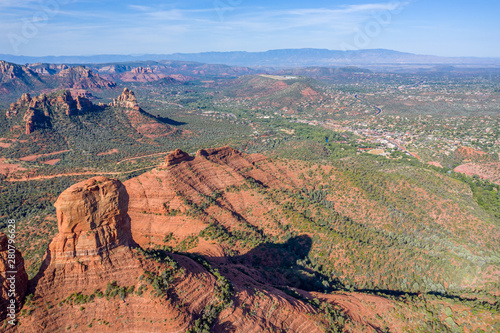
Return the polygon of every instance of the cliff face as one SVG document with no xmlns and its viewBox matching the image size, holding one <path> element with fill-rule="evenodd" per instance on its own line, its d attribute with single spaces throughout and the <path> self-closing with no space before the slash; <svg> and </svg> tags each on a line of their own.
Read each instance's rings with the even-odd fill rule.
<svg viewBox="0 0 500 333">
<path fill-rule="evenodd" d="M 72 67 L 65 65 L 43 64 L 31 64 L 26 66 L 0 61 L 0 94 L 7 94 L 22 90 L 31 92 L 35 91 L 55 89 L 90 89 L 97 90 L 114 88 L 116 84 L 101 77 L 90 69 L 82 66 Z"/>
<path fill-rule="evenodd" d="M 95 73 L 91 70 L 82 66 L 78 66 L 76 67 L 72 67 L 61 70 L 57 75 L 62 82 L 62 86 L 67 88 L 88 89 L 97 89 L 112 88 L 117 85 L 113 82 L 109 81 L 100 77 L 99 74 Z"/>
<path fill-rule="evenodd" d="M 162 137 L 180 133 L 176 128 L 162 122 L 155 117 L 141 110 L 133 91 L 125 88 L 122 94 L 109 105 L 103 105 L 95 106 L 89 99 L 90 95 L 86 90 L 78 89 L 65 90 L 50 94 L 43 94 L 33 97 L 29 94 L 25 93 L 15 103 L 11 103 L 10 107 L 6 112 L 6 117 L 11 118 L 23 115 L 22 120 L 25 134 L 31 134 L 38 128 L 52 128 L 51 124 L 55 121 L 61 121 L 61 117 L 55 117 L 56 114 L 64 113 L 65 115 L 70 117 L 82 115 L 89 112 L 106 112 L 107 107 L 118 107 L 128 120 L 123 124 L 129 128 L 131 127 L 140 134 L 149 138 Z M 118 123 L 122 119 L 115 119 Z"/>
<path fill-rule="evenodd" d="M 129 214 L 132 220 L 131 225 L 134 239 L 140 244 L 151 242 L 161 242 L 165 235 L 172 233 L 180 241 L 191 235 L 197 235 L 211 220 L 233 230 L 245 231 L 249 223 L 259 228 L 269 220 L 263 214 L 275 206 L 271 203 L 265 202 L 250 194 L 253 190 L 228 192 L 227 189 L 242 187 L 249 183 L 248 179 L 253 179 L 256 183 L 268 188 L 292 188 L 301 186 L 301 182 L 292 174 L 284 176 L 290 172 L 269 162 L 264 156 L 258 154 L 248 155 L 229 147 L 199 150 L 193 158 L 180 150 L 176 150 L 167 156 L 164 164 L 149 172 L 124 182 L 130 195 Z M 198 216 L 194 212 L 198 206 L 206 206 L 206 197 L 215 197 L 216 193 L 225 193 L 210 205 L 205 212 Z M 246 212 L 251 208 L 252 214 Z M 263 164 L 263 168 L 257 166 Z"/>
<path fill-rule="evenodd" d="M 58 73 L 63 70 L 65 70 L 69 68 L 70 67 L 64 64 L 54 64 L 38 63 L 34 63 L 32 64 L 28 64 L 27 67 L 33 71 L 39 74 L 44 75 L 53 75 Z"/>
<path fill-rule="evenodd" d="M 59 232 L 50 244 L 39 273 L 30 283 L 30 291 L 34 294 L 31 303 L 24 305 L 30 315 L 19 315 L 20 324 L 11 330 L 18 332 L 51 332 L 63 328 L 79 332 L 144 332 L 184 331 L 211 299 L 216 279 L 201 266 L 190 259 L 184 257 L 169 259 L 165 262 L 151 259 L 151 255 L 136 249 L 130 233 L 130 221 L 127 214 L 128 204 L 128 193 L 121 182 L 103 177 L 95 177 L 74 185 L 62 193 L 56 202 Z M 168 272 L 172 277 L 167 284 L 167 276 L 163 272 Z"/>
<path fill-rule="evenodd" d="M 36 128 L 42 126 L 51 121 L 53 113 L 61 111 L 70 116 L 81 114 L 92 110 L 94 106 L 90 100 L 77 94 L 72 94 L 69 90 L 65 90 L 57 94 L 49 97 L 45 94 L 33 97 L 26 93 L 21 96 L 16 103 L 12 103 L 9 109 L 6 113 L 6 117 L 14 117 L 24 111 L 23 121 L 25 122 L 25 133 L 30 134 L 34 132 Z"/>
<path fill-rule="evenodd" d="M 268 295 L 256 293 L 253 288 L 260 288 L 257 282 L 238 271 L 233 272 L 235 280 L 242 280 L 231 287 L 231 283 L 215 271 L 210 270 L 185 256 L 156 250 L 146 251 L 136 248 L 130 232 L 130 219 L 128 215 L 129 199 L 128 190 L 121 182 L 103 177 L 95 177 L 74 185 L 61 194 L 56 202 L 59 232 L 50 244 L 39 273 L 31 282 L 30 287 L 33 296 L 19 317 L 20 324 L 7 330 L 14 332 L 52 332 L 62 328 L 77 332 L 184 332 L 191 328 L 209 327 L 216 332 L 236 331 L 257 332 L 285 327 L 288 332 L 300 332 L 304 329 L 313 332 L 322 332 L 321 318 L 313 307 L 271 287 Z M 262 305 L 255 315 L 248 316 L 248 306 Z"/>
<path fill-rule="evenodd" d="M 25 66 L 19 65 L 12 63 L 7 62 L 0 60 L 0 94 L 7 94 L 19 90 L 28 91 L 33 88 L 43 86 L 43 82 L 38 75 L 30 69 Z"/>
<path fill-rule="evenodd" d="M 36 74 L 27 67 L 11 63 L 0 60 L 0 83 L 9 82 L 16 79 L 36 78 Z"/>
<path fill-rule="evenodd" d="M 49 249 L 53 260 L 93 255 L 107 252 L 120 245 L 128 246 L 131 241 L 130 228 L 130 221 L 127 214 L 128 204 L 128 195 L 123 185 L 118 180 L 111 180 L 104 177 L 96 177 L 84 182 L 75 184 L 61 194 L 55 204 L 57 211 L 59 233 L 53 241 Z"/>
</svg>

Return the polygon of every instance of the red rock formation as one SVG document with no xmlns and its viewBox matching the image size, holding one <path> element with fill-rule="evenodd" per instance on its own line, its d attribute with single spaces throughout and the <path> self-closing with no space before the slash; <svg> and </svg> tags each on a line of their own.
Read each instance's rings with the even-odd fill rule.
<svg viewBox="0 0 500 333">
<path fill-rule="evenodd" d="M 28 68 L 24 66 L 19 65 L 0 60 L 0 83 L 7 82 L 17 78 L 32 77 L 36 76 L 36 74 Z"/>
<path fill-rule="evenodd" d="M 95 177 L 74 185 L 63 192 L 56 202 L 59 232 L 50 244 L 40 271 L 31 282 L 31 290 L 34 294 L 35 303 L 28 306 L 31 314 L 20 318 L 20 324 L 12 328 L 14 332 L 52 332 L 71 326 L 75 332 L 137 332 L 141 331 L 156 332 L 165 332 L 185 331 L 213 297 L 216 279 L 201 266 L 190 259 L 180 256 L 172 256 L 182 267 L 167 294 L 154 296 L 151 292 L 153 288 L 150 283 L 142 280 L 145 274 L 160 275 L 166 266 L 146 258 L 140 252 L 130 247 L 133 243 L 130 234 L 130 222 L 127 214 L 128 204 L 128 194 L 121 182 L 103 177 Z M 115 281 L 114 285 L 138 290 L 141 286 L 150 288 L 143 293 L 135 293 L 120 297 L 96 298 L 80 307 L 69 304 L 64 305 L 59 302 L 72 294 L 81 293 L 88 296 L 98 290 L 104 292 L 109 286 L 111 281 Z M 109 323 L 104 325 L 101 320 Z"/>
<path fill-rule="evenodd" d="M 76 99 L 76 108 L 81 112 L 86 112 L 93 108 L 93 103 L 85 97 L 77 96 Z"/>
<path fill-rule="evenodd" d="M 78 97 L 83 97 L 88 99 L 93 97 L 91 93 L 87 90 L 83 89 L 69 89 L 70 92 L 73 99 L 75 99 Z"/>
<path fill-rule="evenodd" d="M 16 103 L 11 103 L 10 108 L 6 113 L 6 116 L 9 117 L 17 115 L 20 108 L 23 108 L 30 104 L 31 100 L 31 98 L 30 94 L 26 93 L 24 93 L 17 101 Z"/>
<path fill-rule="evenodd" d="M 31 98 L 29 94 L 24 94 L 15 104 L 11 105 L 11 110 L 7 112 L 7 116 L 12 116 L 17 115 L 22 108 L 27 108 L 23 118 L 25 122 L 25 134 L 31 134 L 36 128 L 38 122 L 44 121 L 51 116 L 52 112 L 56 112 L 60 109 L 63 110 L 68 117 L 89 111 L 93 108 L 92 102 L 85 97 L 77 96 L 74 99 L 71 91 L 65 90 L 53 97 L 48 97 L 44 94 Z"/>
<path fill-rule="evenodd" d="M 220 290 L 216 277 L 194 261 L 182 255 L 170 255 L 182 269 L 177 271 L 175 279 L 169 284 L 168 291 L 155 296 L 152 287 L 142 294 L 128 294 L 122 301 L 119 297 L 95 298 L 91 302 L 76 304 L 61 304 L 62 300 L 75 293 L 90 294 L 96 290 L 104 291 L 113 279 L 117 286 L 131 287 L 149 286 L 143 276 L 159 275 L 169 266 L 146 258 L 137 251 L 128 247 L 131 243 L 128 215 L 128 191 L 119 181 L 101 177 L 95 177 L 70 187 L 61 194 L 56 202 L 59 233 L 50 244 L 40 272 L 33 281 L 34 304 L 27 306 L 31 314 L 20 317 L 20 325 L 10 328 L 12 332 L 53 332 L 63 328 L 80 332 L 184 332 L 195 325 L 195 319 L 201 318 L 204 309 L 210 308 L 210 304 L 218 305 Z M 322 332 L 321 317 L 313 307 L 272 288 L 260 294 L 254 292 L 260 285 L 235 269 L 236 278 L 235 291 L 229 296 L 234 302 L 228 303 L 223 311 L 213 313 L 220 318 L 211 326 L 217 332 L 224 332 L 230 327 L 237 332 L 254 332 L 272 330 L 277 327 L 286 327 L 288 332 L 300 332 L 305 329 L 311 332 Z M 252 316 L 246 315 L 250 304 L 260 305 L 260 309 Z M 109 322 L 104 326 L 101 321 Z"/>
<path fill-rule="evenodd" d="M 0 232 L 0 320 L 4 320 L 11 311 L 7 308 L 10 306 L 15 309 L 16 313 L 20 308 L 26 294 L 28 283 L 28 274 L 25 272 L 24 261 L 19 251 L 9 251 L 9 238 L 4 234 Z M 15 242 L 12 242 L 11 249 L 15 249 Z M 11 306 L 13 300 L 15 306 Z M 17 272 L 15 273 L 7 273 L 9 272 Z"/>
<path fill-rule="evenodd" d="M 140 67 L 134 68 L 131 71 L 131 73 L 138 74 L 149 74 L 153 73 L 152 69 L 150 68 L 145 68 L 141 66 Z"/>
<path fill-rule="evenodd" d="M 118 180 L 111 180 L 104 177 L 97 177 L 75 184 L 61 194 L 55 204 L 57 212 L 59 234 L 54 239 L 49 248 L 53 259 L 93 255 L 102 253 L 120 245 L 127 245 L 131 242 L 130 233 L 125 232 L 129 227 L 129 221 L 127 217 L 128 196 L 124 187 Z"/>
<path fill-rule="evenodd" d="M 139 110 L 139 106 L 136 98 L 134 92 L 130 91 L 128 88 L 124 88 L 124 89 L 122 93 L 117 99 L 113 99 L 113 103 L 110 103 L 110 106 L 115 106 L 127 108 L 137 110 Z"/>
<path fill-rule="evenodd" d="M 248 225 L 263 230 L 274 230 L 272 223 L 288 224 L 289 216 L 279 215 L 280 203 L 267 199 L 264 193 L 277 193 L 284 189 L 301 189 L 306 183 L 299 170 L 311 169 L 311 165 L 274 161 L 258 154 L 249 155 L 228 147 L 200 150 L 193 159 L 178 149 L 168 156 L 166 164 L 123 183 L 103 177 L 95 177 L 72 186 L 63 192 L 56 202 L 59 233 L 50 244 L 41 269 L 30 288 L 34 293 L 34 305 L 26 305 L 27 315 L 20 316 L 20 324 L 7 332 L 54 332 L 63 330 L 79 332 L 185 332 L 208 313 L 213 315 L 215 322 L 207 324 L 213 332 L 326 332 L 327 328 L 341 330 L 334 317 L 312 304 L 329 303 L 338 311 L 343 311 L 350 318 L 342 319 L 348 332 L 382 332 L 387 327 L 393 332 L 415 331 L 428 324 L 427 312 L 413 308 L 414 304 L 361 293 L 337 292 L 326 294 L 287 288 L 292 292 L 317 301 L 307 302 L 300 297 L 293 297 L 272 286 L 277 284 L 286 289 L 285 284 L 273 277 L 274 267 L 288 268 L 299 257 L 305 256 L 313 244 L 307 235 L 293 242 L 262 243 L 252 249 L 201 238 L 198 244 L 188 252 L 203 254 L 211 266 L 209 270 L 182 254 L 168 254 L 179 266 L 165 290 L 155 296 L 162 272 L 169 271 L 170 263 L 155 255 L 157 262 L 131 246 L 135 241 L 143 248 L 166 244 L 176 246 L 189 236 L 196 237 L 209 225 L 223 226 L 229 232 L 251 238 Z M 117 286 L 137 289 L 148 286 L 144 294 L 132 293 L 122 297 L 95 298 L 81 303 L 64 303 L 68 298 L 85 299 L 96 290 L 104 291 L 114 279 Z M 218 312 L 214 308 L 223 289 L 228 292 L 225 307 Z M 226 257 L 228 247 L 240 253 Z M 156 281 L 148 285 L 144 280 L 154 275 Z M 465 306 L 458 313 L 471 312 Z M 221 276 L 233 286 L 228 288 Z"/>
<path fill-rule="evenodd" d="M 70 67 L 64 64 L 52 64 L 32 63 L 34 64 L 29 64 L 26 66 L 35 72 L 42 75 L 53 75 L 58 73 L 63 70 L 65 70 L 69 68 Z"/>
<path fill-rule="evenodd" d="M 25 134 L 29 135 L 30 134 L 34 131 L 35 127 L 35 114 L 34 110 L 29 107 L 28 108 L 28 109 L 23 118 L 23 119 L 26 123 L 25 124 Z"/>
<path fill-rule="evenodd" d="M 68 90 L 66 90 L 62 92 L 64 93 L 58 95 L 56 99 L 55 104 L 58 104 L 62 106 L 66 109 L 66 115 L 70 116 L 76 114 L 77 112 L 75 102 L 72 97 L 72 96 Z"/>
<path fill-rule="evenodd" d="M 463 159 L 466 161 L 470 161 L 475 159 L 487 157 L 488 154 L 482 151 L 476 150 L 470 147 L 469 147 L 462 146 L 455 150 L 454 154 L 458 157 Z"/>
<path fill-rule="evenodd" d="M 177 164 L 183 161 L 186 161 L 190 159 L 190 158 L 189 154 L 186 153 L 179 149 L 177 149 L 172 153 L 168 154 L 165 160 L 166 165 L 168 166 Z"/>
<path fill-rule="evenodd" d="M 32 98 L 29 104 L 29 109 L 34 109 L 43 111 L 44 115 L 44 116 L 48 117 L 49 115 L 49 107 L 51 104 L 51 100 L 50 102 L 45 94 L 42 94 L 38 96 L 33 98 Z"/>
<path fill-rule="evenodd" d="M 63 81 L 61 85 L 66 88 L 70 87 L 78 89 L 93 89 L 112 88 L 117 85 L 113 82 L 109 81 L 102 78 L 91 70 L 81 66 L 71 67 L 60 71 L 57 75 Z"/>
</svg>

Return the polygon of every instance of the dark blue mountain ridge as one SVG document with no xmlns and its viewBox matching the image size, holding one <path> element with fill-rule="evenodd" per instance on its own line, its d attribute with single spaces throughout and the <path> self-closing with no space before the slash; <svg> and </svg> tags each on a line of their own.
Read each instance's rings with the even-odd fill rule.
<svg viewBox="0 0 500 333">
<path fill-rule="evenodd" d="M 467 66 L 494 67 L 500 67 L 500 58 L 458 57 L 443 57 L 428 55 L 422 55 L 385 49 L 350 50 L 346 51 L 308 48 L 300 49 L 280 49 L 261 52 L 232 51 L 226 52 L 211 52 L 189 53 L 126 55 L 108 55 L 76 56 L 45 56 L 37 57 L 17 55 L 0 54 L 0 60 L 3 60 L 20 64 L 33 63 L 81 64 L 111 63 L 137 61 L 160 61 L 165 60 L 192 61 L 213 64 L 223 64 L 233 66 L 266 67 L 294 67 L 317 66 L 335 67 L 340 66 L 395 65 L 442 64 Z"/>
</svg>

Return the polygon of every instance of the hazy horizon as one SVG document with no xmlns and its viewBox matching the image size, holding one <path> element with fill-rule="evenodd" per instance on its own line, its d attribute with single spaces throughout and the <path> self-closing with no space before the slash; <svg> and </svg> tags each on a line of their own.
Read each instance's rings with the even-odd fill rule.
<svg viewBox="0 0 500 333">
<path fill-rule="evenodd" d="M 381 50 L 412 54 L 421 56 L 425 56 L 449 58 L 489 58 L 500 59 L 500 56 L 465 56 L 461 55 L 451 56 L 441 56 L 433 54 L 428 54 L 409 52 L 392 49 L 375 48 L 352 50 L 339 50 L 322 48 L 282 48 L 280 49 L 272 49 L 260 51 L 233 50 L 225 51 L 219 51 L 215 50 L 195 52 L 182 52 L 160 53 L 101 53 L 82 55 L 84 54 L 65 54 L 57 55 L 53 54 L 33 55 L 0 53 L 0 54 L 11 55 L 21 57 L 43 58 L 58 57 L 64 58 L 65 57 L 89 57 L 112 56 L 128 56 L 133 57 L 166 55 L 179 54 L 191 54 L 214 53 L 229 53 L 233 52 L 254 53 L 261 53 L 285 50 L 308 50 L 306 49 L 315 50 L 342 51 L 370 51 Z"/>
<path fill-rule="evenodd" d="M 343 1 L 332 3 L 312 0 L 306 4 L 298 1 L 278 1 L 271 3 L 262 1 L 228 0 L 171 2 L 151 1 L 146 4 L 138 1 L 54 0 L 5 0 L 0 5 L 0 53 L 35 57 L 49 56 L 132 55 L 239 51 L 258 52 L 279 49 L 292 49 L 311 48 L 335 50 L 386 49 L 417 54 L 450 57 L 500 57 L 500 47 L 493 42 L 500 39 L 500 22 L 495 15 L 500 11 L 500 3 L 492 1 L 482 1 L 476 2 L 444 0 L 437 3 L 425 0 L 407 1 Z"/>
</svg>

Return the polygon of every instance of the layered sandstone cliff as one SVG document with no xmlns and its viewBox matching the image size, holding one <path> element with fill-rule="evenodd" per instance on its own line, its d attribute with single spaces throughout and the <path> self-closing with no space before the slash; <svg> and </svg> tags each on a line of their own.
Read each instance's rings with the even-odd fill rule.
<svg viewBox="0 0 500 333">
<path fill-rule="evenodd" d="M 56 202 L 59 232 L 50 244 L 39 273 L 30 283 L 31 301 L 25 305 L 23 314 L 18 316 L 19 324 L 14 327 L 7 326 L 12 332 L 52 332 L 63 329 L 75 332 L 144 332 L 168 332 L 185 331 L 212 298 L 216 279 L 202 267 L 190 259 L 183 257 L 174 258 L 178 266 L 167 265 L 136 248 L 130 234 L 130 221 L 128 215 L 128 193 L 121 182 L 103 177 L 95 177 L 74 185 L 62 193 Z M 163 285 L 165 270 L 175 278 L 170 286 Z M 162 284 L 160 289 L 152 283 L 152 279 Z"/>
<path fill-rule="evenodd" d="M 60 195 L 56 203 L 59 232 L 50 244 L 40 272 L 30 284 L 31 304 L 25 304 L 19 325 L 6 331 L 19 332 L 168 332 L 205 331 L 216 332 L 314 332 L 336 331 L 349 332 L 403 332 L 420 330 L 441 331 L 444 326 L 429 326 L 429 312 L 414 308 L 415 304 L 432 304 L 419 296 L 391 299 L 359 292 L 333 291 L 322 293 L 313 285 L 318 277 L 310 268 L 300 265 L 311 251 L 317 251 L 317 234 L 291 232 L 296 215 L 278 200 L 280 193 L 289 192 L 295 197 L 308 184 L 302 172 L 313 168 L 305 162 L 275 161 L 258 154 L 249 155 L 229 147 L 199 150 L 194 157 L 178 149 L 168 155 L 164 163 L 149 172 L 123 182 L 103 177 L 95 177 L 71 186 Z M 330 166 L 323 166 L 317 181 L 334 176 Z M 490 313 L 472 318 L 474 331 Z M 452 304 L 453 310 L 473 317 L 468 308 Z M 443 309 L 451 303 L 435 299 L 434 303 Z M 300 278 L 312 284 L 296 283 Z M 300 219 L 307 228 L 308 220 Z M 120 291 L 113 296 L 112 289 Z"/>
<path fill-rule="evenodd" d="M 117 180 L 111 180 L 104 177 L 96 177 L 74 185 L 61 194 L 55 204 L 57 214 L 59 234 L 54 238 L 49 249 L 52 259 L 56 262 L 61 259 L 64 263 L 66 258 L 86 257 L 106 253 L 121 245 L 127 246 L 131 243 L 130 226 L 130 221 L 127 215 L 128 203 L 128 195 L 123 185 Z"/>
<path fill-rule="evenodd" d="M 36 74 L 28 68 L 24 66 L 15 64 L 0 60 L 0 83 L 8 82 L 16 79 L 31 78 L 35 78 Z"/>
<path fill-rule="evenodd" d="M 113 82 L 109 81 L 100 77 L 99 74 L 95 73 L 91 70 L 82 66 L 78 66 L 76 67 L 72 67 L 66 68 L 61 70 L 57 75 L 63 83 L 63 87 L 67 88 L 88 89 L 95 89 L 112 88 L 117 85 Z"/>
<path fill-rule="evenodd" d="M 129 191 L 120 181 L 102 177 L 95 177 L 74 185 L 61 194 L 56 202 L 58 225 L 59 232 L 50 244 L 40 272 L 31 282 L 30 290 L 33 294 L 30 303 L 26 304 L 18 326 L 6 328 L 10 332 L 51 332 L 63 329 L 75 332 L 186 332 L 189 328 L 198 329 L 208 326 L 213 332 L 257 332 L 282 328 L 289 332 L 322 332 L 321 317 L 312 306 L 287 295 L 273 288 L 262 289 L 262 285 L 239 271 L 232 268 L 227 277 L 235 280 L 230 282 L 217 273 L 211 271 L 184 255 L 169 254 L 170 259 L 161 259 L 158 255 L 165 252 L 152 251 L 153 257 L 136 248 L 130 234 Z M 118 287 L 124 290 L 124 295 L 113 296 L 108 291 Z M 169 273 L 173 277 L 167 285 L 162 282 Z M 260 307 L 260 309 L 250 315 L 250 307 Z M 105 297 L 99 298 L 99 292 L 104 293 Z M 125 290 L 141 291 L 129 293 Z"/>
</svg>

